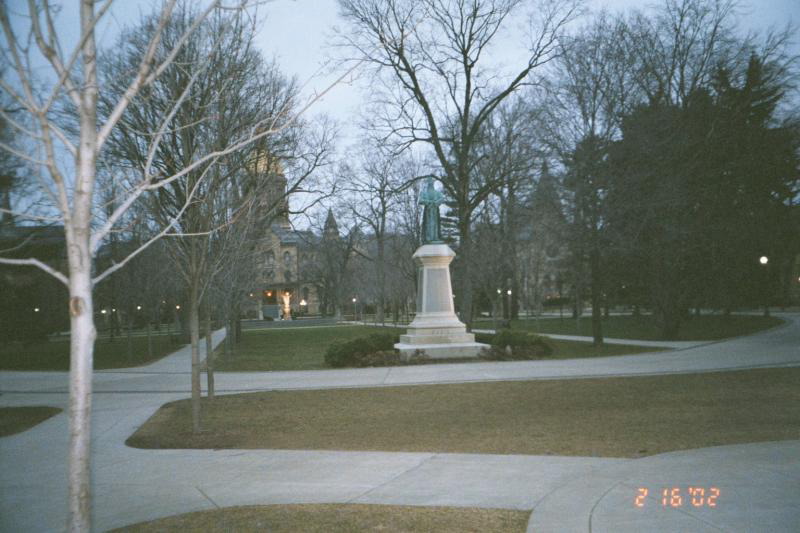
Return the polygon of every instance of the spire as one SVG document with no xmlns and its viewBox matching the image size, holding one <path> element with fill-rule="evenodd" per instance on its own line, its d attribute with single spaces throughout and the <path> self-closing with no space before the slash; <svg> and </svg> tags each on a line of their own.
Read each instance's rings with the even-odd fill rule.
<svg viewBox="0 0 800 533">
<path fill-rule="evenodd" d="M 339 237 L 338 225 L 331 209 L 329 208 L 326 219 L 323 232 L 325 237 Z"/>
</svg>

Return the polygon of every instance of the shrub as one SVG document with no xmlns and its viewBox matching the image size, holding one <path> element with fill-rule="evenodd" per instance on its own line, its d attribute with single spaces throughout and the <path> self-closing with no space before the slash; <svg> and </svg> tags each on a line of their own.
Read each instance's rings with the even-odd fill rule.
<svg viewBox="0 0 800 533">
<path fill-rule="evenodd" d="M 422 364 L 426 363 L 429 358 L 420 350 L 415 351 L 408 359 L 403 359 L 398 350 L 384 350 L 376 352 L 364 354 L 360 354 L 355 357 L 355 364 L 352 366 L 361 367 L 398 366 L 403 365 Z"/>
<path fill-rule="evenodd" d="M 399 365 L 399 354 L 393 355 L 390 359 L 384 352 L 394 352 L 393 345 L 399 341 L 399 335 L 385 334 L 373 334 L 368 336 L 331 344 L 325 355 L 325 363 L 332 367 L 348 367 L 385 366 L 381 364 L 374 364 L 380 361 L 387 361 L 396 357 Z"/>
<path fill-rule="evenodd" d="M 479 343 L 487 344 L 491 345 L 495 336 L 494 334 L 486 333 L 475 333 L 475 341 Z"/>
<path fill-rule="evenodd" d="M 528 332 L 517 330 L 502 330 L 494 335 L 481 334 L 479 338 L 476 334 L 476 341 L 490 344 L 491 347 L 485 357 L 494 360 L 523 360 L 544 358 L 553 354 L 553 348 L 545 338 Z"/>
</svg>

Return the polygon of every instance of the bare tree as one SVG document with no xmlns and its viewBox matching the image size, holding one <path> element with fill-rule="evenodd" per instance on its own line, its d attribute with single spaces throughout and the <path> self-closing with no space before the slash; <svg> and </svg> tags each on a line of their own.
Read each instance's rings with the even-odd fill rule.
<svg viewBox="0 0 800 533">
<path fill-rule="evenodd" d="M 201 8 L 166 49 L 161 42 L 174 14 L 177 0 L 166 0 L 144 35 L 142 53 L 133 68 L 120 74 L 124 89 L 109 106 L 107 113 L 99 114 L 98 99 L 107 88 L 98 75 L 97 25 L 108 15 L 112 1 L 79 0 L 80 33 L 75 47 L 65 50 L 55 23 L 53 6 L 49 2 L 29 0 L 24 22 L 12 25 L 13 14 L 5 2 L 0 7 L 0 24 L 4 35 L 3 58 L 11 70 L 0 82 L 2 90 L 26 115 L 28 119 L 9 122 L 18 135 L 26 137 L 32 149 L 22 150 L 1 142 L 0 147 L 35 167 L 41 189 L 50 201 L 52 215 L 12 214 L 63 224 L 66 241 L 68 272 L 61 272 L 35 258 L 0 258 L 0 264 L 37 266 L 69 287 L 69 310 L 71 326 L 69 482 L 68 527 L 72 532 L 90 530 L 90 442 L 91 378 L 95 332 L 92 289 L 158 239 L 175 230 L 192 201 L 195 189 L 188 190 L 181 208 L 143 244 L 120 261 L 101 271 L 94 269 L 96 252 L 132 206 L 149 194 L 164 190 L 191 173 L 207 176 L 213 162 L 277 132 L 292 122 L 287 112 L 269 113 L 256 125 L 231 136 L 226 144 L 198 154 L 183 167 L 173 167 L 171 175 L 154 166 L 152 157 L 162 145 L 183 100 L 176 101 L 171 109 L 159 109 L 159 128 L 146 138 L 151 148 L 137 181 L 125 183 L 125 192 L 112 213 L 106 217 L 95 204 L 99 157 L 132 102 L 167 72 L 195 32 L 213 12 L 245 10 L 247 2 L 210 1 Z M 184 94 L 189 96 L 202 71 L 189 64 Z M 59 114 L 74 118 L 74 132 L 63 127 Z M 50 70 L 43 74 L 40 64 L 44 63 Z"/>
<path fill-rule="evenodd" d="M 358 162 L 357 167 L 347 166 L 342 170 L 348 174 L 349 185 L 343 189 L 353 195 L 347 202 L 350 213 L 361 225 L 371 231 L 374 250 L 365 250 L 367 257 L 374 267 L 375 278 L 374 285 L 377 289 L 376 300 L 376 321 L 384 324 L 387 301 L 387 288 L 386 277 L 387 265 L 386 252 L 392 213 L 397 205 L 399 191 L 409 176 L 403 175 L 410 167 L 408 160 L 409 156 L 401 156 L 393 154 L 380 144 L 367 141 L 356 158 Z"/>
<path fill-rule="evenodd" d="M 149 87 L 136 97 L 123 115 L 106 148 L 106 153 L 121 165 L 131 164 L 145 170 L 149 165 L 160 175 L 176 175 L 205 153 L 222 150 L 244 131 L 257 131 L 268 113 L 274 125 L 283 125 L 290 116 L 296 97 L 296 89 L 273 68 L 269 68 L 251 47 L 255 21 L 237 11 L 229 14 L 217 12 L 201 23 L 186 41 L 172 65 Z M 250 144 L 236 152 L 207 162 L 144 198 L 149 216 L 162 228 L 172 220 L 181 219 L 167 235 L 173 261 L 185 284 L 192 367 L 192 425 L 195 432 L 200 431 L 200 305 L 221 256 L 211 254 L 210 239 L 217 228 L 232 223 L 244 206 L 257 200 L 261 187 L 246 184 L 246 180 L 269 180 L 282 144 L 281 134 Z M 108 87 L 101 100 L 103 115 L 111 112 L 114 103 L 127 88 L 117 80 L 141 60 L 154 19 L 150 17 L 121 37 L 113 58 L 103 64 L 102 75 Z M 197 16 L 194 12 L 181 7 L 165 26 L 155 57 L 160 58 L 169 53 Z M 162 116 L 172 112 L 171 129 L 161 130 Z M 278 191 L 273 200 L 277 207 L 285 191 Z"/>
<path fill-rule="evenodd" d="M 635 76 L 636 83 L 650 101 L 674 104 L 680 104 L 694 91 L 710 81 L 711 75 L 722 62 L 741 60 L 741 40 L 733 38 L 733 26 L 738 5 L 737 0 L 668 0 L 652 14 L 637 11 L 632 14 L 622 37 L 626 49 L 635 59 L 631 71 Z"/>
<path fill-rule="evenodd" d="M 357 251 L 363 245 L 363 236 L 357 223 L 352 221 L 350 228 L 342 234 L 333 210 L 329 208 L 326 215 L 315 221 L 308 236 L 312 236 L 316 232 L 322 236 L 313 242 L 314 248 L 313 260 L 301 264 L 300 278 L 314 280 L 320 300 L 320 308 L 323 314 L 331 314 L 338 319 L 342 318 L 346 299 L 354 293 L 356 284 L 354 275 Z M 349 208 L 345 205 L 343 212 L 349 213 Z"/>
<path fill-rule="evenodd" d="M 501 267 L 494 280 L 495 290 L 501 288 L 502 311 L 505 318 L 517 318 L 520 294 L 520 273 L 519 240 L 526 214 L 524 202 L 531 195 L 535 180 L 534 165 L 540 159 L 542 151 L 536 130 L 540 121 L 539 110 L 524 97 L 507 99 L 486 123 L 476 150 L 479 155 L 478 170 L 482 178 L 497 185 L 484 202 L 491 205 L 481 206 L 483 224 L 497 224 L 495 239 L 499 239 L 502 249 L 497 262 Z M 474 262 L 474 269 L 485 271 L 478 260 Z M 492 232 L 484 231 L 484 236 Z"/>
<path fill-rule="evenodd" d="M 580 274 L 588 262 L 592 308 L 592 329 L 595 346 L 603 343 L 602 322 L 602 306 L 607 289 L 603 277 L 605 260 L 603 256 L 604 207 L 605 189 L 603 164 L 610 143 L 619 137 L 622 118 L 641 99 L 634 75 L 635 58 L 623 42 L 629 27 L 620 19 L 613 19 L 602 11 L 591 23 L 562 43 L 562 53 L 556 62 L 554 83 L 548 87 L 543 106 L 547 113 L 543 124 L 547 131 L 548 143 L 566 169 L 565 186 L 568 192 L 571 219 L 570 246 L 575 283 L 573 292 L 576 299 L 576 311 L 580 308 L 581 291 Z"/>
<path fill-rule="evenodd" d="M 578 0 L 546 0 L 538 2 L 524 2 L 520 0 L 419 0 L 340 0 L 342 15 L 351 24 L 348 33 L 341 34 L 344 43 L 376 68 L 384 90 L 376 92 L 375 127 L 397 143 L 398 150 L 420 142 L 432 150 L 441 169 L 441 180 L 455 207 L 459 237 L 459 253 L 462 264 L 460 300 L 461 319 L 471 323 L 472 293 L 470 274 L 471 250 L 470 230 L 473 213 L 480 203 L 497 186 L 493 181 L 477 181 L 475 147 L 484 124 L 506 98 L 531 81 L 533 72 L 558 54 L 557 44 L 563 28 L 577 14 Z M 530 7 L 527 61 L 517 71 L 504 80 L 487 66 L 490 46 L 505 27 L 505 23 L 525 7 Z"/>
</svg>

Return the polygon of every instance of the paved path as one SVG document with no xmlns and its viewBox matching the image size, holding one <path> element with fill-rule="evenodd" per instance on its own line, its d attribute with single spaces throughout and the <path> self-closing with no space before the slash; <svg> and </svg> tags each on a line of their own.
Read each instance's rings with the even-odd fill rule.
<svg viewBox="0 0 800 533">
<path fill-rule="evenodd" d="M 672 453 L 639 459 L 459 454 L 260 450 L 139 450 L 126 447 L 123 441 L 164 402 L 187 397 L 189 356 L 186 348 L 149 366 L 125 371 L 96 372 L 93 420 L 93 474 L 95 527 L 101 530 L 162 516 L 229 505 L 299 502 L 349 502 L 498 507 L 533 510 L 529 531 L 795 531 L 800 519 L 800 441 L 729 446 Z M 401 384 L 653 374 L 800 365 L 800 316 L 787 314 L 788 325 L 752 336 L 671 352 L 584 360 L 459 364 L 335 371 L 218 374 L 217 383 L 221 391 L 397 385 Z M 57 531 L 63 529 L 66 501 L 66 416 L 61 414 L 20 435 L 0 439 L 0 531 Z M 0 405 L 67 405 L 65 372 L 1 372 L 0 377 Z M 688 486 L 720 489 L 716 507 L 694 507 L 685 492 Z M 684 497 L 680 507 L 661 506 L 660 491 L 664 488 L 681 488 Z M 635 507 L 634 499 L 640 487 L 650 490 L 643 508 Z"/>
<path fill-rule="evenodd" d="M 726 341 L 701 343 L 691 348 L 646 354 L 565 360 L 460 363 L 377 368 L 266 372 L 229 372 L 216 374 L 216 388 L 220 393 L 265 390 L 389 386 L 434 383 L 547 379 L 560 379 L 688 373 L 771 367 L 800 366 L 800 315 L 784 315 L 788 323 L 759 334 Z M 133 369 L 96 372 L 94 379 L 95 393 L 144 393 L 171 392 L 188 394 L 189 379 L 178 375 L 189 371 L 188 353 L 185 349 L 150 365 Z M 67 392 L 67 375 L 63 372 L 0 372 L 0 391 L 58 393 Z M 214 334 L 217 341 L 222 339 L 222 330 Z"/>
</svg>

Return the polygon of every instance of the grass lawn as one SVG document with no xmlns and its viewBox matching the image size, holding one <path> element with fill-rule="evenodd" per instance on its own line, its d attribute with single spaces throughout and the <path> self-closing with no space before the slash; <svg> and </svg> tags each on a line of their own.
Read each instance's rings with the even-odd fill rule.
<svg viewBox="0 0 800 533">
<path fill-rule="evenodd" d="M 376 333 L 388 333 L 395 334 L 402 331 L 394 328 L 359 326 L 332 326 L 328 327 L 316 327 L 284 329 L 275 328 L 259 330 L 245 330 L 234 354 L 225 358 L 221 345 L 216 349 L 215 370 L 228 371 L 256 371 L 325 369 L 324 355 L 330 344 Z"/>
<path fill-rule="evenodd" d="M 409 532 L 439 532 L 446 533 L 477 532 L 520 533 L 525 531 L 530 512 L 514 510 L 467 508 L 351 504 L 297 504 L 293 505 L 277 505 L 234 507 L 183 514 L 112 530 L 116 533 L 154 532 L 177 533 L 188 531 L 202 532 L 265 531 L 272 533 L 302 532 L 307 533 L 346 533 L 366 531 L 383 531 L 395 533 Z"/>
<path fill-rule="evenodd" d="M 223 356 L 221 346 L 216 350 L 215 369 L 222 371 L 266 371 L 326 369 L 324 355 L 329 345 L 334 342 L 347 340 L 376 333 L 401 334 L 403 330 L 395 328 L 356 326 L 333 326 L 298 329 L 244 330 L 241 343 L 236 347 L 236 353 L 228 357 Z M 636 346 L 618 345 L 606 345 L 598 351 L 589 343 L 550 340 L 555 349 L 550 358 L 559 359 L 628 354 L 657 351 L 659 349 Z"/>
<path fill-rule="evenodd" d="M 176 350 L 180 346 L 171 342 L 169 335 L 156 335 L 152 336 L 153 348 L 153 357 L 148 357 L 147 337 L 141 336 L 132 337 L 133 356 L 128 358 L 128 341 L 124 335 L 112 341 L 108 338 L 100 338 L 95 342 L 94 361 L 94 369 L 109 369 L 139 366 L 159 359 Z M 69 353 L 70 347 L 69 338 L 27 344 L 13 343 L 0 345 L 0 370 L 69 370 Z"/>
<path fill-rule="evenodd" d="M 715 340 L 750 334 L 767 329 L 784 323 L 780 318 L 751 315 L 731 315 L 727 317 L 719 315 L 694 316 L 682 323 L 677 340 Z M 647 340 L 662 340 L 661 331 L 652 315 L 633 316 L 629 315 L 613 315 L 603 320 L 603 335 L 612 338 Z M 583 316 L 579 322 L 570 317 L 560 318 L 542 318 L 537 321 L 533 319 L 519 320 L 512 321 L 512 328 L 522 328 L 545 334 L 555 334 L 592 336 L 591 316 Z M 493 322 L 484 320 L 474 323 L 475 328 L 492 328 Z"/>
<path fill-rule="evenodd" d="M 25 431 L 54 416 L 62 411 L 60 408 L 44 406 L 25 406 L 23 407 L 0 407 L 0 437 L 10 436 Z"/>
<path fill-rule="evenodd" d="M 203 434 L 192 435 L 189 399 L 165 404 L 127 440 L 128 445 L 143 448 L 305 449 L 557 455 L 618 457 L 636 457 L 676 450 L 730 444 L 800 438 L 800 367 L 671 376 L 483 383 L 305 391 L 277 391 L 221 396 L 203 405 Z"/>
</svg>

